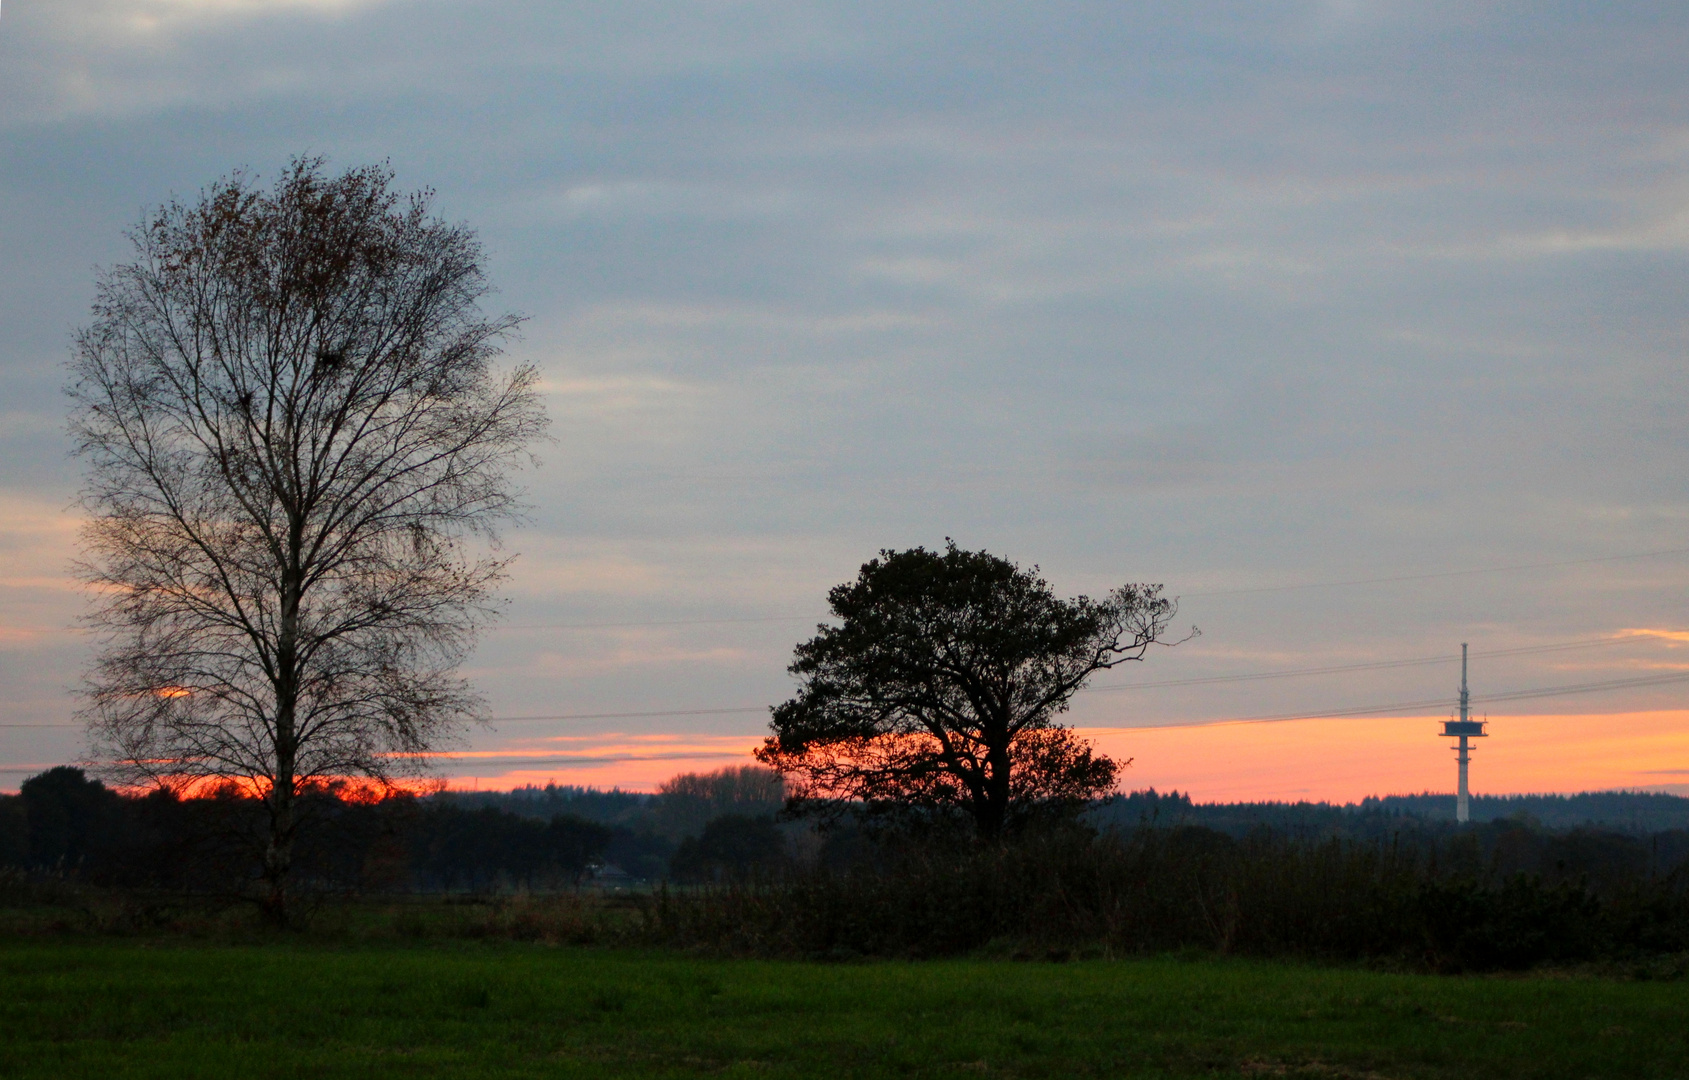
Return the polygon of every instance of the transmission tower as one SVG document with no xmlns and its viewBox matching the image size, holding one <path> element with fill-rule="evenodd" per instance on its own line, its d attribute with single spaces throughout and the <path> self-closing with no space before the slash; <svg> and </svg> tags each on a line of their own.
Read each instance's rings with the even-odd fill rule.
<svg viewBox="0 0 1689 1080">
<path fill-rule="evenodd" d="M 1458 777 L 1456 816 L 1459 823 L 1469 822 L 1469 791 L 1468 780 L 1471 745 L 1469 739 L 1477 737 L 1486 737 L 1484 722 L 1470 720 L 1470 701 L 1467 678 L 1467 643 L 1462 643 L 1462 664 L 1459 694 L 1459 719 L 1445 721 L 1442 735 L 1446 737 L 1458 737 L 1457 755 Z"/>
</svg>

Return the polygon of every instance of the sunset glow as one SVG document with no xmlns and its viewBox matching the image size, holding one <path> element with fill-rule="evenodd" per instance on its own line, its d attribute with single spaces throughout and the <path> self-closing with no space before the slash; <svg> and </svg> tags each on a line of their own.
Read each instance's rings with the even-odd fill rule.
<svg viewBox="0 0 1689 1080">
<path fill-rule="evenodd" d="M 1373 795 L 1454 791 L 1456 770 L 1450 740 L 1438 736 L 1443 717 L 1369 717 L 1193 727 L 1096 730 L 1086 732 L 1109 754 L 1136 759 L 1123 778 L 1125 788 L 1178 789 L 1201 801 L 1300 800 L 1351 802 Z M 1665 711 L 1607 715 L 1516 716 L 1495 718 L 1473 752 L 1472 783 L 1475 793 L 1537 793 L 1646 788 L 1689 794 L 1689 711 Z"/>
<path fill-rule="evenodd" d="M 1438 737 L 1442 717 L 1369 717 L 1201 726 L 1079 729 L 1117 760 L 1134 759 L 1122 778 L 1123 789 L 1180 790 L 1201 801 L 1298 800 L 1349 802 L 1376 795 L 1453 790 L 1455 772 L 1450 740 Z M 1602 715 L 1498 717 L 1474 754 L 1473 785 L 1478 793 L 1561 792 L 1623 788 L 1689 792 L 1689 710 Z M 750 762 L 758 736 L 610 735 L 539 740 L 511 750 L 441 755 L 436 764 L 452 789 L 495 789 L 549 783 L 649 791 L 676 773 Z"/>
</svg>

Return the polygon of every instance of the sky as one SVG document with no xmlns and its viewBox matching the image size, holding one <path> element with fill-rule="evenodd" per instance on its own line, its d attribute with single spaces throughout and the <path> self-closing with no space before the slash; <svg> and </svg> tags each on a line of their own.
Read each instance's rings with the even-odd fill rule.
<svg viewBox="0 0 1689 1080">
<path fill-rule="evenodd" d="M 956 542 L 1038 566 L 1060 593 L 1097 595 L 1122 582 L 1161 582 L 1202 636 L 1098 677 L 1068 718 L 1131 765 L 1125 782 L 1217 798 L 1335 798 L 1453 788 L 1455 766 L 1436 725 L 1453 708 L 1460 642 L 1471 643 L 1475 707 L 1493 723 L 1472 764 L 1476 791 L 1689 790 L 1689 680 L 1689 552 L 1689 304 L 1689 6 L 1661 3 L 1034 3 L 441 0 L 12 0 L 0 10 L 0 789 L 87 752 L 72 714 L 89 644 L 74 628 L 78 469 L 64 434 L 63 366 L 99 269 L 126 258 L 124 231 L 148 209 L 241 168 L 269 179 L 295 154 L 325 154 L 336 168 L 387 160 L 405 189 L 432 188 L 440 214 L 479 230 L 500 306 L 528 317 L 509 360 L 538 364 L 556 440 L 524 476 L 532 519 L 509 533 L 511 604 L 466 669 L 495 717 L 437 759 L 453 787 L 549 781 L 648 788 L 676 771 L 741 762 L 794 684 L 784 668 L 836 585 L 879 549 Z"/>
</svg>

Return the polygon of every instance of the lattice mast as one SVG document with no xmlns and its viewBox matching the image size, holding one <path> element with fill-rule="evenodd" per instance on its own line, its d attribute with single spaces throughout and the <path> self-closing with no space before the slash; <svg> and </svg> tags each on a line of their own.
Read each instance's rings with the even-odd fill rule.
<svg viewBox="0 0 1689 1080">
<path fill-rule="evenodd" d="M 1470 819 L 1469 796 L 1469 765 L 1472 746 L 1469 740 L 1476 737 L 1485 737 L 1484 722 L 1470 720 L 1470 698 L 1468 686 L 1468 643 L 1462 643 L 1462 664 L 1459 694 L 1459 720 L 1445 721 L 1443 737 L 1458 737 L 1457 755 L 1458 777 L 1456 815 L 1458 823 L 1467 823 Z"/>
</svg>

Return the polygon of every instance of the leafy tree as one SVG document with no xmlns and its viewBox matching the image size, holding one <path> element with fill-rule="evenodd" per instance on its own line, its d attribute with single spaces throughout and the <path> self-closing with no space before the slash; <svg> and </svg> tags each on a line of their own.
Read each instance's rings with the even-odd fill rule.
<svg viewBox="0 0 1689 1080">
<path fill-rule="evenodd" d="M 856 580 L 831 589 L 828 602 L 839 626 L 820 625 L 817 636 L 798 646 L 790 671 L 801 681 L 798 696 L 772 709 L 772 731 L 756 757 L 786 775 L 793 809 L 835 811 L 855 802 L 873 813 L 963 814 L 983 837 L 995 837 L 1035 816 L 1068 812 L 1113 789 L 1120 766 L 1057 722 L 1073 695 L 1093 673 L 1142 656 L 1163 639 L 1176 606 L 1154 585 L 1123 585 L 1101 600 L 1059 598 L 1038 573 L 987 553 L 961 550 L 951 541 L 943 552 L 888 549 L 862 567 Z"/>
<path fill-rule="evenodd" d="M 320 159 L 296 159 L 268 192 L 239 175 L 216 182 L 196 202 L 166 204 L 131 233 L 135 259 L 101 275 L 91 324 L 76 336 L 71 384 L 73 434 L 88 467 L 85 577 L 94 588 L 93 625 L 105 635 L 89 679 L 86 716 L 96 750 L 122 779 L 182 785 L 231 778 L 261 797 L 269 820 L 262 857 L 269 911 L 282 920 L 302 794 L 342 776 L 386 780 L 424 767 L 426 753 L 482 707 L 455 670 L 489 617 L 508 561 L 479 549 L 519 508 L 508 474 L 545 427 L 532 366 L 500 372 L 492 363 L 518 319 L 483 316 L 479 304 L 489 291 L 475 234 L 431 215 L 429 194 L 398 195 L 385 166 L 326 175 Z"/>
<path fill-rule="evenodd" d="M 125 840 L 122 807 L 119 796 L 97 780 L 89 779 L 81 768 L 58 766 L 26 779 L 19 790 L 27 826 L 27 859 L 34 866 L 73 870 L 122 848 Z"/>
</svg>

